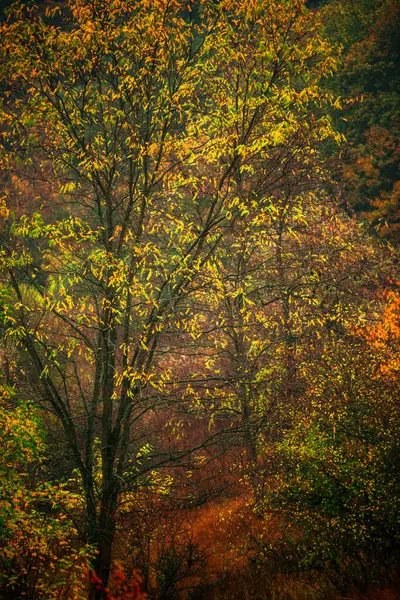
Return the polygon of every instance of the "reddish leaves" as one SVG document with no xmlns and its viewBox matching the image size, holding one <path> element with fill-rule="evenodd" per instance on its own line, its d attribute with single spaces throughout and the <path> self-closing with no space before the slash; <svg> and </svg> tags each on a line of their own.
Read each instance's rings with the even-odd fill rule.
<svg viewBox="0 0 400 600">
<path fill-rule="evenodd" d="M 110 587 L 106 587 L 100 578 L 93 572 L 89 573 L 90 581 L 93 590 L 104 592 L 104 597 L 108 600 L 146 600 L 147 596 L 146 594 L 142 593 L 141 588 L 142 579 L 140 573 L 134 569 L 131 578 L 126 574 L 123 566 L 118 562 L 113 562 L 112 569 L 110 577 L 111 581 Z"/>
</svg>

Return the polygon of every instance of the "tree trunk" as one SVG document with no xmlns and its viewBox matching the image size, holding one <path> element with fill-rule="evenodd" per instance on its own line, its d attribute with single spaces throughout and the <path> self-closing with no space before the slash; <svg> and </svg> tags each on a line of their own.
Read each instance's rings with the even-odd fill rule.
<svg viewBox="0 0 400 600">
<path fill-rule="evenodd" d="M 113 544 L 116 530 L 116 511 L 119 493 L 118 487 L 114 484 L 103 491 L 103 495 L 95 535 L 95 546 L 97 553 L 93 562 L 93 568 L 96 575 L 101 581 L 101 589 L 96 589 L 96 584 L 91 584 L 91 588 L 89 596 L 91 600 L 103 600 L 105 596 L 104 588 L 107 587 L 111 568 Z"/>
</svg>

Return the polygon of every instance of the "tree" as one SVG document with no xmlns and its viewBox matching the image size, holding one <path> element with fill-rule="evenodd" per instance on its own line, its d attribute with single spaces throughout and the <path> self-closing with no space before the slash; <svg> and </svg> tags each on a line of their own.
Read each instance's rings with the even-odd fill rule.
<svg viewBox="0 0 400 600">
<path fill-rule="evenodd" d="M 3 132 L 2 164 L 36 189 L 38 209 L 33 215 L 13 216 L 13 181 L 9 181 L 1 246 L 2 282 L 15 303 L 5 325 L 22 350 L 24 369 L 41 405 L 51 411 L 61 424 L 83 487 L 86 506 L 88 542 L 97 549 L 96 572 L 107 583 L 120 498 L 149 470 L 178 460 L 192 451 L 158 448 L 152 418 L 180 402 L 168 356 L 174 346 L 200 337 L 205 324 L 190 311 L 198 302 L 224 291 L 210 290 L 207 272 L 216 268 L 212 258 L 232 227 L 246 218 L 249 203 L 256 208 L 276 182 L 298 166 L 311 178 L 318 141 L 335 135 L 323 109 L 332 102 L 331 94 L 319 92 L 318 81 L 336 66 L 331 47 L 319 36 L 317 16 L 307 11 L 300 0 L 249 2 L 234 0 L 188 4 L 180 1 L 71 0 L 58 16 L 58 6 L 41 15 L 37 9 L 16 4 L 1 30 L 4 41 L 1 81 L 5 91 L 1 115 Z M 100 440 L 101 477 L 96 477 L 96 438 Z"/>
<path fill-rule="evenodd" d="M 294 407 L 294 425 L 277 445 L 268 469 L 271 477 L 265 491 L 264 502 L 260 501 L 257 509 L 269 519 L 278 517 L 281 521 L 281 537 L 277 544 L 264 544 L 260 551 L 271 563 L 278 562 L 280 570 L 302 572 L 307 581 L 320 587 L 324 580 L 342 591 L 356 587 L 364 592 L 371 582 L 379 583 L 391 575 L 398 561 L 399 536 L 398 523 L 400 507 L 400 483 L 398 475 L 398 456 L 400 419 L 397 382 L 393 376 L 397 368 L 397 354 L 392 348 L 398 336 L 397 318 L 393 312 L 398 301 L 397 293 L 385 294 L 387 305 L 379 308 L 382 312 L 374 324 L 355 326 L 354 318 L 346 324 L 346 333 L 336 338 L 309 372 L 308 410 Z"/>
<path fill-rule="evenodd" d="M 78 532 L 73 520 L 82 510 L 81 498 L 60 486 L 49 483 L 38 483 L 44 454 L 43 431 L 37 414 L 32 405 L 15 402 L 15 391 L 5 385 L 0 386 L 0 434 L 2 441 L 2 450 L 0 460 L 0 539 L 1 543 L 0 558 L 0 590 L 9 598 L 33 598 L 38 596 L 55 599 L 68 594 L 77 599 L 85 597 L 86 579 L 85 574 L 91 554 L 87 547 L 77 548 Z"/>
<path fill-rule="evenodd" d="M 345 200 L 365 217 L 380 234 L 392 242 L 398 242 L 399 219 L 398 197 L 399 167 L 398 144 L 400 116 L 400 86 L 399 71 L 400 57 L 398 41 L 398 33 L 400 21 L 400 5 L 398 0 L 363 0 L 355 4 L 344 0 L 330 2 L 324 9 L 326 27 L 331 39 L 339 40 L 343 47 L 341 66 L 329 83 L 345 101 L 344 111 L 336 111 L 335 120 L 347 139 L 339 166 L 339 177 L 343 182 Z"/>
</svg>

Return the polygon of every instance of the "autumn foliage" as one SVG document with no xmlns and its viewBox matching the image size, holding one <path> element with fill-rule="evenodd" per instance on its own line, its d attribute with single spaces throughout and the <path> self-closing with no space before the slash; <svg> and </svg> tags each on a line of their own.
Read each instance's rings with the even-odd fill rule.
<svg viewBox="0 0 400 600">
<path fill-rule="evenodd" d="M 307 600 L 365 597 L 394 590 L 400 559 L 399 390 L 400 297 L 398 279 L 399 201 L 399 51 L 396 33 L 400 12 L 398 0 L 305 2 L 301 0 L 69 0 L 65 2 L 14 3 L 0 18 L 0 85 L 0 333 L 0 594 L 9 599 L 181 600 Z"/>
<path fill-rule="evenodd" d="M 113 562 L 111 573 L 112 585 L 112 591 L 104 585 L 100 578 L 95 573 L 89 573 L 89 579 L 95 590 L 103 592 L 106 600 L 146 600 L 147 595 L 142 593 L 140 587 L 142 579 L 138 572 L 134 572 L 132 577 L 128 578 L 122 566 L 118 562 Z"/>
</svg>

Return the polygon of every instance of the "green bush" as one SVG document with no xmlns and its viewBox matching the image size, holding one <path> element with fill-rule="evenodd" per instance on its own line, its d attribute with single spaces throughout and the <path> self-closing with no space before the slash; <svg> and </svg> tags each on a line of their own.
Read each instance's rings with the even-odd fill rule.
<svg viewBox="0 0 400 600">
<path fill-rule="evenodd" d="M 399 411 L 394 390 L 385 389 L 376 382 L 376 389 L 370 389 L 366 397 L 359 396 L 333 405 L 329 402 L 315 401 L 307 415 L 299 418 L 296 425 L 284 435 L 271 462 L 276 472 L 270 478 L 267 493 L 258 508 L 265 515 L 278 517 L 282 532 L 279 541 L 268 545 L 261 551 L 269 557 L 278 560 L 280 569 L 285 571 L 321 574 L 342 591 L 355 586 L 362 590 L 389 572 L 398 558 L 400 537 L 400 426 Z"/>
</svg>

